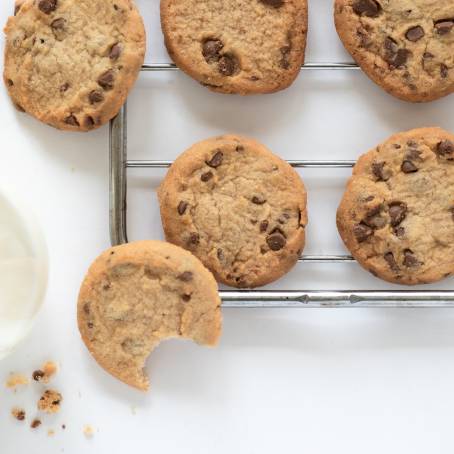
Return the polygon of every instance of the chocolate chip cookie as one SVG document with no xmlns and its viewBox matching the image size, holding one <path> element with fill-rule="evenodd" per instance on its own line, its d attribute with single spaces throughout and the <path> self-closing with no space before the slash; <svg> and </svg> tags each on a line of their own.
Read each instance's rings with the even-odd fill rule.
<svg viewBox="0 0 454 454">
<path fill-rule="evenodd" d="M 340 234 L 347 247 L 361 265 L 375 275 L 387 281 L 409 285 L 435 282 L 454 273 L 454 135 L 437 128 L 424 128 L 398 134 L 364 155 L 358 160 L 337 213 L 337 223 Z"/>
<path fill-rule="evenodd" d="M 424 102 L 434 100 L 454 92 L 454 2 L 450 0 L 335 0 L 335 22 L 338 33 L 346 48 L 369 77 L 388 92 L 401 99 L 414 102 Z"/>
<path fill-rule="evenodd" d="M 191 251 L 213 272 L 218 281 L 237 287 L 257 287 L 274 281 L 290 270 L 295 264 L 304 247 L 307 220 L 306 207 L 306 192 L 302 181 L 290 165 L 273 154 L 262 145 L 250 139 L 236 136 L 223 136 L 199 142 L 182 154 L 173 164 L 158 191 L 163 226 L 167 240 Z"/>
<path fill-rule="evenodd" d="M 119 111 L 136 79 L 144 58 L 145 48 L 145 33 L 141 16 L 131 0 L 24 0 L 16 4 L 16 15 L 8 20 L 5 30 L 6 35 L 4 81 L 15 106 L 40 120 L 59 129 L 77 131 L 86 131 L 94 129 L 108 122 Z"/>
<path fill-rule="evenodd" d="M 217 290 L 217 284 L 211 273 L 192 254 L 171 244 L 157 241 L 141 241 L 112 248 L 101 254 L 91 266 L 80 289 L 78 304 L 78 323 L 82 338 L 90 352 L 99 364 L 113 376 L 133 387 L 144 391 L 150 384 L 143 370 L 146 359 L 154 348 L 164 339 L 177 337 L 190 339 L 202 345 L 216 345 L 221 331 L 221 303 Z"/>
<path fill-rule="evenodd" d="M 208 0 L 203 2 L 196 0 L 161 0 L 161 21 L 167 49 L 174 62 L 184 71 L 202 84 L 217 92 L 247 94 L 274 92 L 288 87 L 297 76 L 304 59 L 307 29 L 307 0 Z"/>
</svg>

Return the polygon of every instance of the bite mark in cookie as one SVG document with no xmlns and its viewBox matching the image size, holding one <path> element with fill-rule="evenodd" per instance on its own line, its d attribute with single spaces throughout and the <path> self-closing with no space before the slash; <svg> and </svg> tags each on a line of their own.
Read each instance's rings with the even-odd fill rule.
<svg viewBox="0 0 454 454">
<path fill-rule="evenodd" d="M 142 241 L 116 247 L 106 251 L 98 257 L 90 268 L 80 290 L 78 305 L 78 325 L 83 339 L 89 351 L 103 368 L 115 377 L 132 386 L 142 390 L 148 389 L 149 383 L 144 371 L 145 360 L 161 341 L 174 337 L 190 339 L 200 344 L 214 346 L 220 337 L 221 325 L 220 300 L 215 279 L 198 259 L 188 252 L 171 244 L 157 241 Z"/>
</svg>

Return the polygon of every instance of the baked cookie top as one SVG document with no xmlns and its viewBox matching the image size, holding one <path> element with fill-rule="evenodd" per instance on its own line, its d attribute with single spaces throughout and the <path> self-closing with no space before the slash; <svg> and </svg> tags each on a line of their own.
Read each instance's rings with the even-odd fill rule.
<svg viewBox="0 0 454 454">
<path fill-rule="evenodd" d="M 338 33 L 346 48 L 369 77 L 391 94 L 401 99 L 416 102 L 430 101 L 452 93 L 454 89 L 454 2 L 450 0 L 335 0 L 335 22 Z"/>
<path fill-rule="evenodd" d="M 180 68 L 203 85 L 217 92 L 246 94 L 274 92 L 288 87 L 299 73 L 304 57 L 307 29 L 307 0 L 208 0 L 203 2 L 196 0 L 161 0 L 161 22 L 167 48 L 171 57 Z"/>
<path fill-rule="evenodd" d="M 340 234 L 347 247 L 362 266 L 377 276 L 388 281 L 403 284 L 418 284 L 435 282 L 454 273 L 454 136 L 438 128 L 423 128 L 397 134 L 363 156 L 358 160 L 337 213 L 337 223 Z"/>
<path fill-rule="evenodd" d="M 10 95 L 16 106 L 48 124 L 63 130 L 86 131 L 96 128 L 109 121 L 120 109 L 136 79 L 144 59 L 145 47 L 145 31 L 141 17 L 132 0 L 26 0 L 16 4 L 16 15 L 8 20 L 5 30 L 6 38 L 4 72 L 4 79 Z"/>
<path fill-rule="evenodd" d="M 253 140 L 237 136 L 221 136 L 197 143 L 175 160 L 158 191 L 162 221 L 167 240 L 191 251 L 211 270 L 219 281 L 234 287 L 256 287 L 272 282 L 286 273 L 296 262 L 304 247 L 307 220 L 306 207 L 306 191 L 298 174 L 284 161 L 274 155 L 262 145 Z"/>
<path fill-rule="evenodd" d="M 79 329 L 83 340 L 92 355 L 103 368 L 115 377 L 128 384 L 141 390 L 146 390 L 149 385 L 143 370 L 146 359 L 154 348 L 164 339 L 175 337 L 187 338 L 204 345 L 216 345 L 221 333 L 221 303 L 217 290 L 217 284 L 211 273 L 189 252 L 170 244 L 157 241 L 140 241 L 109 249 L 100 255 L 91 266 L 81 286 L 77 307 Z"/>
</svg>

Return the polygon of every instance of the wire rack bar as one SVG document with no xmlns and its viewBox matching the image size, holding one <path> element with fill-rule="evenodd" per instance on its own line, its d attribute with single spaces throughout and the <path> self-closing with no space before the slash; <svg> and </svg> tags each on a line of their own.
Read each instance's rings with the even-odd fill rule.
<svg viewBox="0 0 454 454">
<path fill-rule="evenodd" d="M 316 62 L 312 63 L 306 63 L 300 68 L 303 70 L 342 70 L 359 69 L 357 64 L 348 62 L 344 63 L 322 62 Z M 171 63 L 145 63 L 141 69 L 144 72 L 148 72 L 175 71 L 179 71 L 179 68 L 175 64 Z"/>
<path fill-rule="evenodd" d="M 454 291 L 394 290 L 297 290 L 293 291 L 277 290 L 273 291 L 255 290 L 225 290 L 220 292 L 224 307 L 229 308 L 393 308 L 454 308 Z M 157 160 L 127 160 L 127 118 L 125 105 L 111 122 L 110 133 L 110 233 L 112 245 L 127 243 L 127 170 L 141 168 L 168 168 L 173 161 Z M 297 168 L 352 168 L 356 162 L 347 160 L 290 160 L 289 164 Z M 347 255 L 305 255 L 298 260 L 303 263 L 340 264 L 355 263 L 354 259 Z M 358 65 L 351 63 L 306 63 L 301 69 L 306 70 L 345 70 L 358 69 Z M 172 63 L 153 63 L 143 65 L 142 71 L 175 71 L 179 69 Z"/>
<path fill-rule="evenodd" d="M 343 160 L 289 160 L 288 162 L 292 167 L 299 168 L 349 168 L 354 167 L 355 161 Z M 169 168 L 174 161 L 169 160 L 126 160 L 126 168 Z"/>
<path fill-rule="evenodd" d="M 232 291 L 220 291 L 223 307 L 230 308 L 454 308 L 454 292 L 450 291 L 381 291 L 367 290 L 363 291 L 353 290 L 327 291 L 250 291 L 246 290 Z"/>
</svg>

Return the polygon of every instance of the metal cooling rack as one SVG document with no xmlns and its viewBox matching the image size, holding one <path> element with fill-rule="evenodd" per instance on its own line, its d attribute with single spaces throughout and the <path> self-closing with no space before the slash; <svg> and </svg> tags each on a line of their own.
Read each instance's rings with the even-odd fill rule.
<svg viewBox="0 0 454 454">
<path fill-rule="evenodd" d="M 224 307 L 239 308 L 271 308 L 374 307 L 398 307 L 402 308 L 409 307 L 427 308 L 438 307 L 454 307 L 454 291 L 394 290 L 385 291 L 367 290 L 342 290 L 338 291 L 316 290 L 273 291 L 253 290 L 226 290 L 220 292 Z M 127 110 L 125 105 L 111 122 L 110 127 L 110 232 L 112 246 L 128 242 L 127 233 L 127 169 L 144 168 L 152 169 L 169 167 L 173 161 L 153 160 L 127 160 Z M 355 161 L 332 160 L 326 161 L 302 160 L 293 160 L 288 163 L 297 168 L 340 168 L 353 167 Z M 298 261 L 308 263 L 330 263 L 347 264 L 355 261 L 351 256 L 341 255 L 303 255 Z M 301 70 L 355 70 L 359 67 L 352 63 L 306 63 Z M 142 71 L 178 71 L 177 67 L 170 63 L 143 64 Z"/>
</svg>

